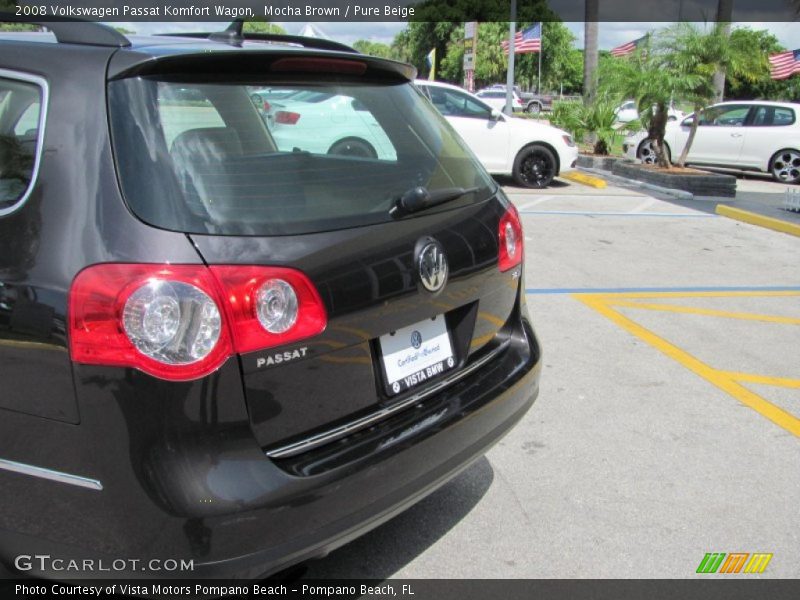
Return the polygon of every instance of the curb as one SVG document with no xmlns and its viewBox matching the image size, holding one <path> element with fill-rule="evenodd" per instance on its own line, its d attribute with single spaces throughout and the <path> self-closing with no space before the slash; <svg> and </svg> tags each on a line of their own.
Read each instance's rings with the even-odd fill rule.
<svg viewBox="0 0 800 600">
<path fill-rule="evenodd" d="M 672 196 L 684 200 L 693 200 L 694 196 L 691 192 L 664 187 L 610 174 L 602 173 L 603 177 L 613 182 L 620 183 Z M 597 173 L 595 169 L 583 168 L 582 171 L 587 171 L 593 173 Z"/>
<path fill-rule="evenodd" d="M 800 237 L 800 225 L 736 208 L 722 205 L 718 205 L 716 209 L 716 214 L 754 225 L 795 236 Z"/>
<path fill-rule="evenodd" d="M 600 189 L 607 187 L 607 182 L 603 179 L 599 177 L 575 170 L 573 170 L 566 173 L 559 175 L 560 178 L 579 183 L 592 187 Z"/>
</svg>

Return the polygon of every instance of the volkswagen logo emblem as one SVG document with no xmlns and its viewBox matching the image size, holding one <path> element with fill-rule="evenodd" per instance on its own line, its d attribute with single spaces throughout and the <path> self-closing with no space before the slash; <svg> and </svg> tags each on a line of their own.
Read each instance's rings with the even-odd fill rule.
<svg viewBox="0 0 800 600">
<path fill-rule="evenodd" d="M 414 349 L 419 349 L 422 343 L 422 337 L 419 331 L 414 330 L 411 335 L 411 343 Z"/>
<path fill-rule="evenodd" d="M 448 274 L 448 264 L 443 250 L 440 244 L 435 241 L 431 241 L 424 246 L 420 252 L 418 262 L 418 266 L 421 284 L 428 291 L 434 293 L 439 292 L 444 286 L 446 282 Z"/>
</svg>

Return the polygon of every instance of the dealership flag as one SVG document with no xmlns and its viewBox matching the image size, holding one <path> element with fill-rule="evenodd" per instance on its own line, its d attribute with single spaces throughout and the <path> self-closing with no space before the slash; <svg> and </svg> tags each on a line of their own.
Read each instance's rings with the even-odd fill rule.
<svg viewBox="0 0 800 600">
<path fill-rule="evenodd" d="M 617 57 L 622 57 L 628 55 L 632 53 L 643 43 L 644 43 L 648 36 L 646 35 L 642 37 L 619 46 L 614 48 L 610 51 L 611 55 Z"/>
<path fill-rule="evenodd" d="M 772 79 L 779 80 L 786 79 L 796 73 L 800 72 L 800 49 L 792 50 L 769 56 L 770 68 L 770 75 Z"/>
<path fill-rule="evenodd" d="M 541 47 L 542 23 L 537 23 L 520 32 L 517 32 L 514 38 L 514 54 L 529 53 L 541 52 Z M 501 43 L 505 54 L 508 54 L 508 48 L 509 44 L 507 40 L 503 40 Z"/>
</svg>

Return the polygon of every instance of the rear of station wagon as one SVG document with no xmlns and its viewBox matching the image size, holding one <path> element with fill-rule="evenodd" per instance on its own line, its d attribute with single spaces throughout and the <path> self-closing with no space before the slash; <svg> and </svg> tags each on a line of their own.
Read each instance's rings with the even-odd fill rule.
<svg viewBox="0 0 800 600">
<path fill-rule="evenodd" d="M 74 559 L 190 559 L 194 576 L 259 577 L 324 554 L 382 523 L 446 482 L 480 456 L 521 418 L 537 396 L 541 353 L 525 306 L 522 228 L 514 207 L 432 105 L 414 88 L 412 67 L 359 54 L 330 42 L 292 38 L 260 40 L 157 37 L 129 39 L 97 25 L 51 25 L 54 33 L 0 34 L 0 560 L 11 568 L 25 566 L 16 557 L 41 554 Z M 300 103 L 290 97 L 311 92 L 331 99 L 324 136 L 308 136 Z M 36 563 L 33 573 L 58 577 L 80 575 L 55 572 Z M 119 575 L 165 576 L 130 568 Z M 265 105 L 279 97 L 282 110 Z"/>
</svg>

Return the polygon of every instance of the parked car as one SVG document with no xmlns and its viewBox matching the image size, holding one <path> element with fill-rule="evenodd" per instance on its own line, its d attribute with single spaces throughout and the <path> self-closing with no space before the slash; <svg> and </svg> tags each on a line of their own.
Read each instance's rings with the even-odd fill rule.
<svg viewBox="0 0 800 600">
<path fill-rule="evenodd" d="M 212 38 L 126 36 L 99 23 L 47 23 L 50 32 L 0 33 L 0 564 L 40 577 L 65 577 L 65 564 L 103 561 L 119 577 L 260 578 L 305 560 L 321 556 L 388 520 L 454 477 L 506 434 L 530 407 L 538 393 L 541 351 L 526 308 L 523 230 L 515 207 L 433 106 L 413 87 L 413 67 L 364 55 L 329 40 L 288 38 L 289 44 L 252 42 L 230 30 Z M 391 149 L 382 157 L 342 155 L 309 145 L 299 125 L 283 123 L 280 144 L 251 100 L 254 88 L 330 94 L 330 123 L 369 112 Z M 152 559 L 193 564 L 191 572 L 146 570 Z M 38 554 L 48 560 L 14 560 Z M 69 577 L 98 576 L 69 570 Z"/>
<path fill-rule="evenodd" d="M 291 151 L 296 148 L 303 151 L 392 160 L 397 158 L 393 145 L 374 116 L 361 101 L 351 95 L 337 94 L 331 91 L 313 89 L 293 90 L 293 92 L 279 99 L 274 99 L 266 111 L 262 111 L 274 140 L 281 151 Z"/>
<path fill-rule="evenodd" d="M 496 89 L 480 90 L 474 95 L 487 104 L 498 111 L 503 112 L 506 106 L 507 99 L 505 90 Z M 525 110 L 525 104 L 516 91 L 512 93 L 512 112 L 521 112 Z"/>
<path fill-rule="evenodd" d="M 688 163 L 700 166 L 719 167 L 770 173 L 777 182 L 800 183 L 800 124 L 798 120 L 798 105 L 790 103 L 759 101 L 730 101 L 712 105 L 702 111 L 696 134 L 688 156 Z M 671 157 L 676 158 L 682 151 L 688 138 L 694 114 L 680 121 L 667 123 L 665 139 L 666 149 Z M 644 131 L 627 137 L 622 146 L 629 157 L 639 159 L 646 163 L 656 162 L 651 142 Z"/>
<path fill-rule="evenodd" d="M 296 93 L 296 90 L 277 88 L 267 88 L 255 87 L 251 89 L 251 99 L 256 107 L 263 112 L 269 112 L 272 102 L 278 101 Z"/>
<path fill-rule="evenodd" d="M 510 117 L 501 113 L 478 97 L 452 85 L 421 80 L 415 83 L 427 96 L 466 142 L 487 170 L 492 174 L 511 175 L 520 186 L 542 188 L 550 184 L 557 175 L 574 169 L 577 161 L 577 148 L 571 136 L 566 132 L 551 126 L 526 119 Z"/>
<path fill-rule="evenodd" d="M 545 111 L 551 111 L 553 106 L 554 97 L 552 95 L 529 92 L 523 92 L 519 86 L 515 85 L 514 90 L 521 100 L 523 105 L 524 112 L 535 114 Z M 494 84 L 485 89 L 490 90 L 500 90 L 505 91 L 507 87 L 505 84 Z"/>
<path fill-rule="evenodd" d="M 639 114 L 636 102 L 631 100 L 625 102 L 615 109 L 616 120 L 622 123 L 628 123 L 639 119 Z M 670 105 L 668 109 L 668 121 L 676 121 L 685 118 L 686 114 Z"/>
</svg>

